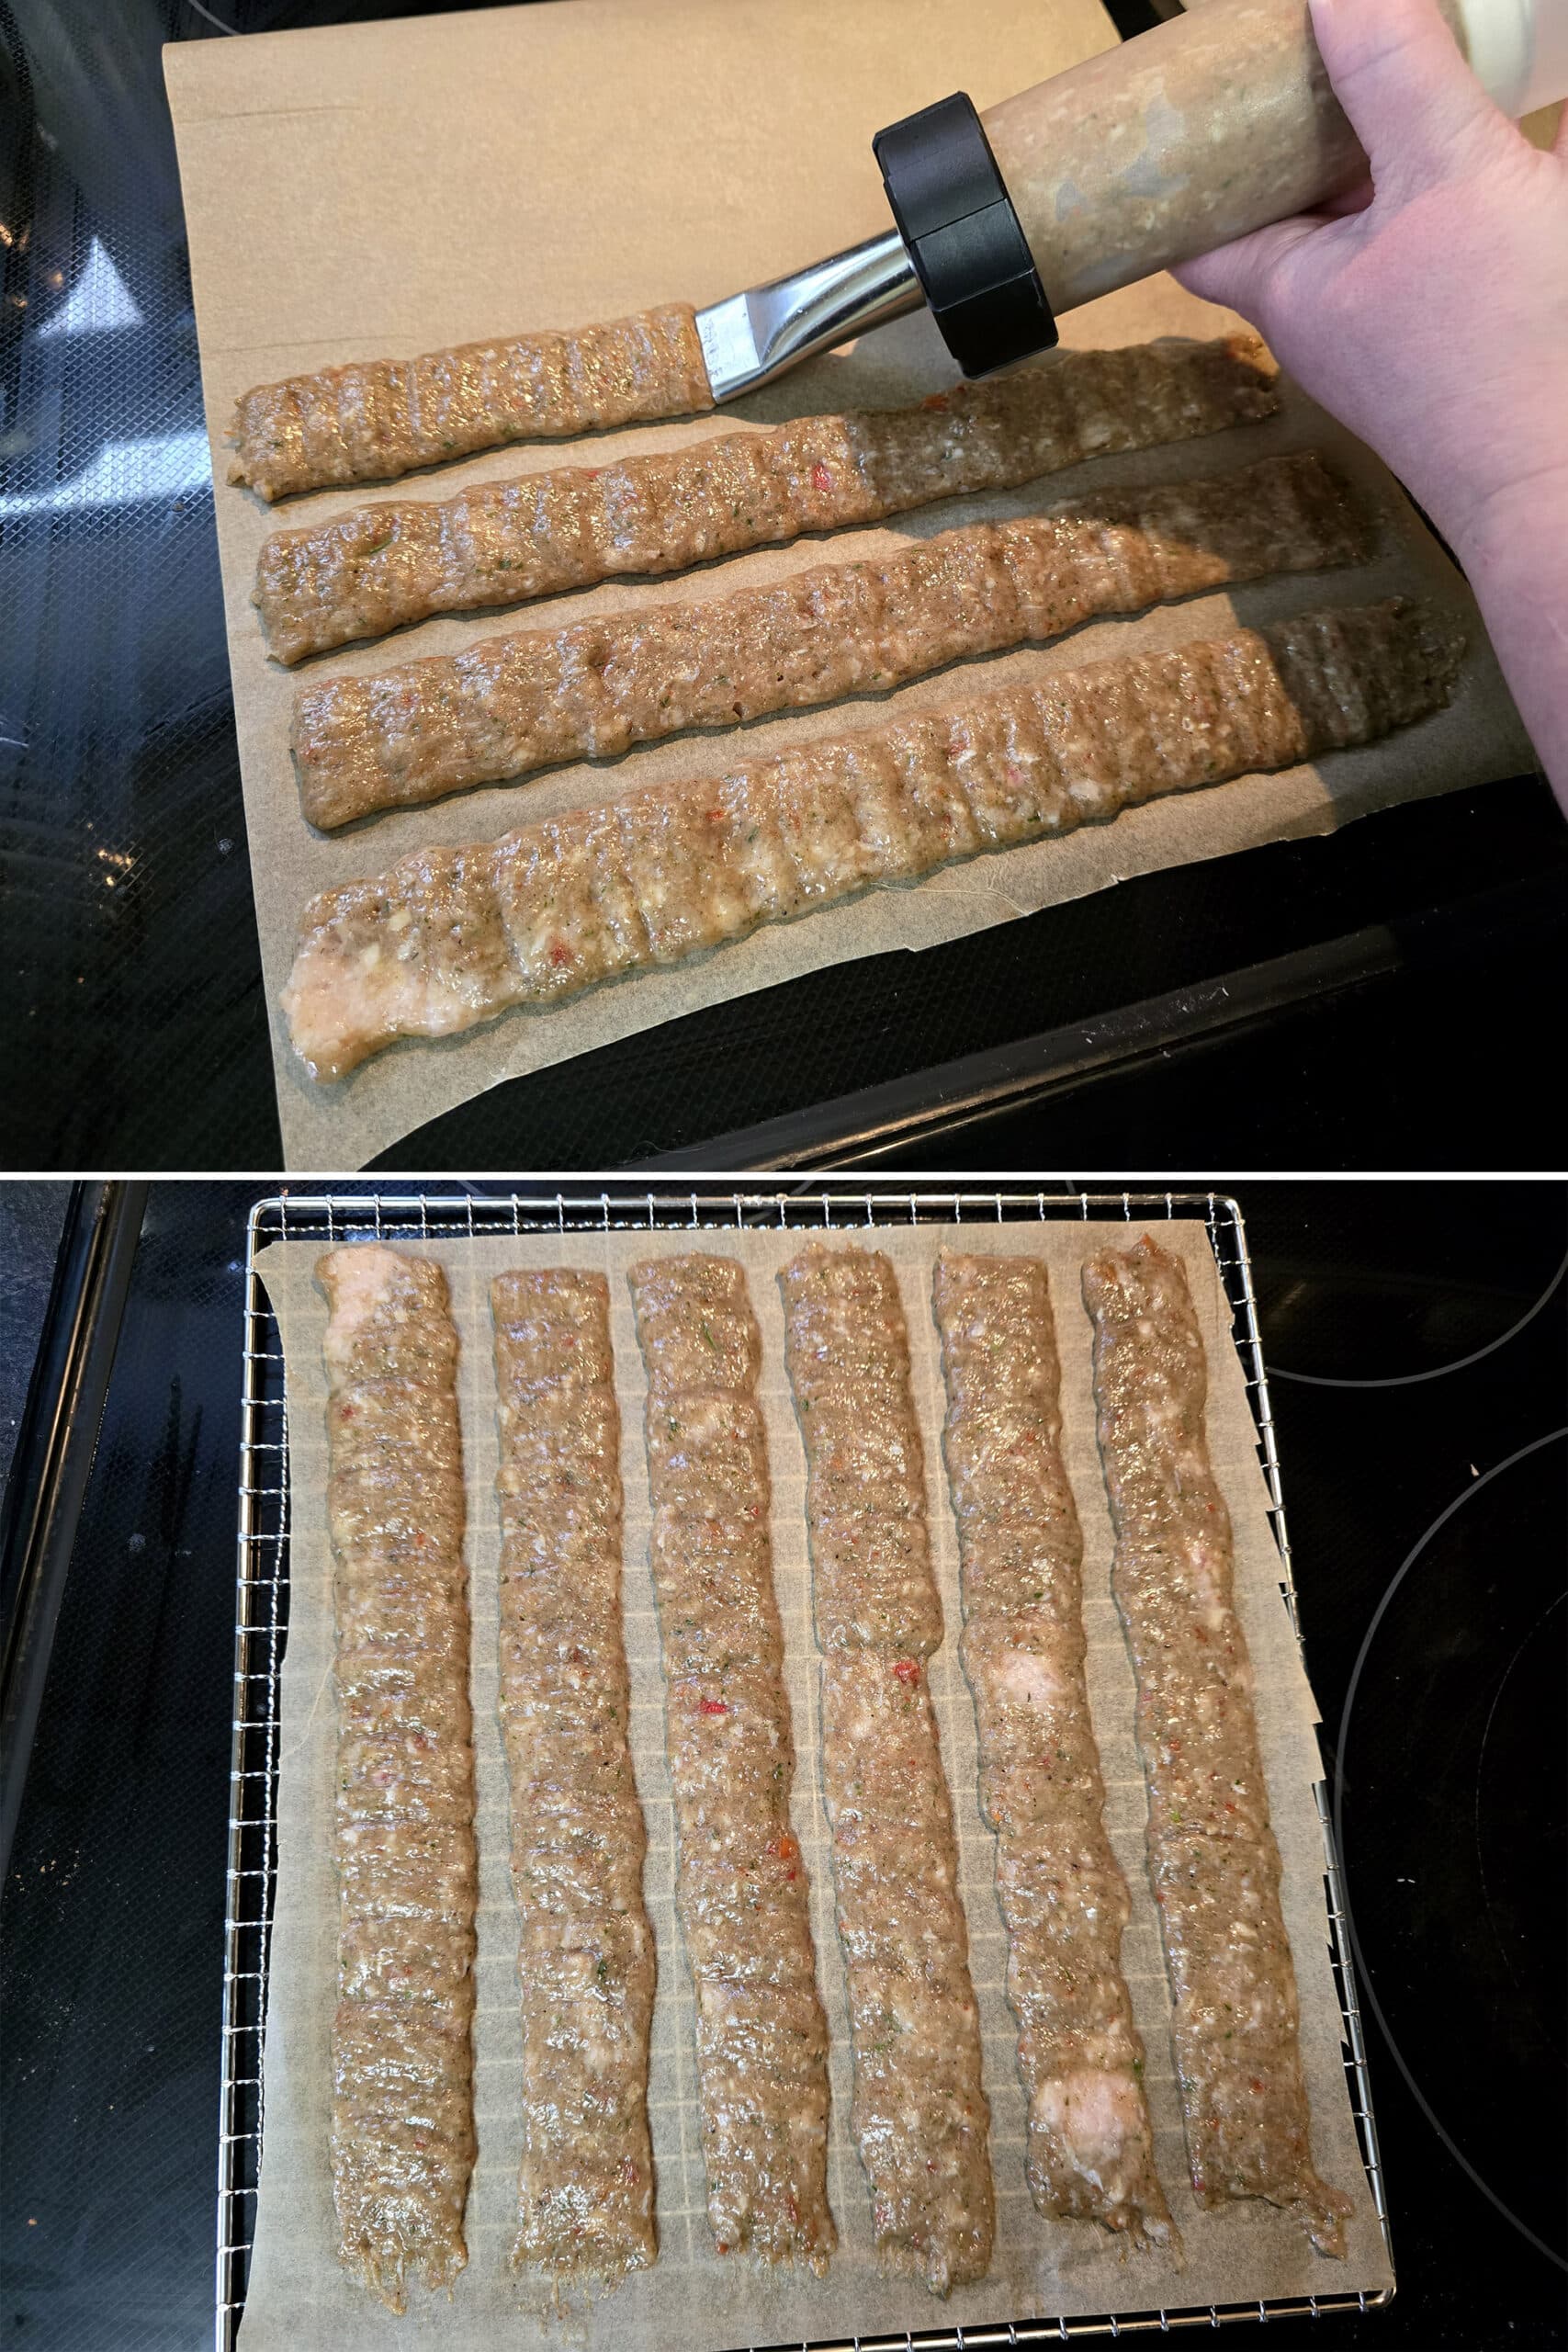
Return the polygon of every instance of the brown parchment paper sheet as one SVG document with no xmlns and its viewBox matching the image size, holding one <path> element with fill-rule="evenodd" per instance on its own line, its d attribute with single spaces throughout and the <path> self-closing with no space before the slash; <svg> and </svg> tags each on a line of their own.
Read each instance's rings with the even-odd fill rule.
<svg viewBox="0 0 1568 2352">
<path fill-rule="evenodd" d="M 358 1168 L 420 1124 L 488 1087 L 705 1005 L 860 955 L 929 945 L 1157 867 L 1334 827 L 1375 807 L 1516 772 L 1533 758 L 1480 632 L 1453 708 L 1380 747 L 1128 812 L 1111 826 L 981 859 L 754 935 L 692 964 L 628 978 L 547 1012 L 521 1009 L 458 1039 L 398 1045 L 332 1087 L 311 1082 L 290 1049 L 277 1001 L 309 899 L 429 843 L 477 840 L 644 785 L 708 773 L 792 742 L 882 723 L 884 701 L 917 709 L 1100 657 L 1225 631 L 1307 604 L 1423 591 L 1468 605 L 1462 584 L 1376 464 L 1359 459 L 1391 514 L 1383 559 L 1362 572 L 1258 583 L 928 678 L 894 694 L 670 741 L 374 820 L 337 838 L 314 835 L 302 818 L 287 741 L 295 683 L 313 672 L 367 672 L 516 628 L 748 585 L 1082 492 L 1244 463 L 1303 440 L 1355 452 L 1301 396 L 1269 425 L 1082 467 L 1021 492 L 945 503 L 884 528 L 807 539 L 660 582 L 620 582 L 502 613 L 439 619 L 286 672 L 268 660 L 251 594 L 262 538 L 377 496 L 441 498 L 463 484 L 670 444 L 797 413 L 909 400 L 954 380 L 953 365 L 925 314 L 893 323 L 710 418 L 637 428 L 577 445 L 525 445 L 378 488 L 326 492 L 267 507 L 225 481 L 231 402 L 252 384 L 355 356 L 401 356 L 488 334 L 603 319 L 668 298 L 706 303 L 886 229 L 888 218 L 869 144 L 875 129 L 960 86 L 984 107 L 1115 42 L 1100 0 L 553 0 L 553 5 L 171 46 L 164 54 L 186 210 L 250 847 L 287 1164 L 322 1170 Z M 1066 344 L 1122 344 L 1169 332 L 1211 336 L 1234 322 L 1162 277 L 1066 315 Z"/>
<path fill-rule="evenodd" d="M 844 1982 L 818 1770 L 818 1679 L 804 1512 L 804 1461 L 785 1376 L 777 1269 L 812 1237 L 797 1232 L 633 1232 L 412 1244 L 446 1267 L 462 1344 L 460 1398 L 468 1492 L 480 1860 L 476 2087 L 479 2157 L 468 2217 L 469 2263 L 450 2301 L 416 2288 L 400 2322 L 338 2268 L 327 2151 L 336 1920 L 332 1832 L 335 1739 L 330 1555 L 324 1512 L 324 1303 L 312 1280 L 318 1244 L 274 1244 L 257 1261 L 282 1329 L 287 1367 L 292 1498 L 290 1625 L 282 1682 L 276 1895 L 265 2048 L 265 2124 L 256 2239 L 242 2339 L 247 2352 L 363 2352 L 445 2344 L 524 2352 L 547 2336 L 507 2272 L 521 2143 L 521 2055 L 505 1775 L 497 1715 L 496 1442 L 488 1281 L 503 1268 L 570 1263 L 608 1275 L 622 1441 L 632 1754 L 650 1838 L 645 1888 L 659 1957 L 649 2095 L 660 2254 L 655 2267 L 547 2333 L 565 2344 L 679 2352 L 1028 2318 L 1378 2288 L 1391 2278 L 1353 2132 L 1326 1941 L 1314 1705 L 1283 1604 L 1243 1376 L 1203 1226 L 1179 1221 L 1152 1229 L 1188 1263 L 1209 1348 L 1211 1442 L 1235 1522 L 1239 1602 L 1257 1672 L 1265 1759 L 1300 1989 L 1315 2155 L 1325 2175 L 1357 2199 L 1345 2264 L 1315 2257 L 1289 2217 L 1261 2206 L 1201 2213 L 1188 2186 L 1168 2030 L 1168 1994 L 1143 1858 L 1144 1788 L 1133 1739 L 1134 1681 L 1108 1587 L 1111 1535 L 1093 1432 L 1089 1323 L 1078 1291 L 1081 1262 L 1099 1245 L 1136 1238 L 1125 1223 L 901 1228 L 859 1235 L 894 1258 L 909 1328 L 934 1556 L 947 1629 L 929 1673 L 953 1801 L 992 2123 L 998 2235 L 990 2276 L 938 2305 L 919 2284 L 883 2276 L 871 2251 L 868 2194 L 848 2127 L 851 2070 Z M 793 1819 L 809 1872 L 818 1979 L 831 2036 L 829 2189 L 841 2243 L 827 2278 L 763 2273 L 712 2251 L 696 2115 L 691 1989 L 672 1907 L 673 1855 L 657 1626 L 647 1555 L 649 1511 L 642 1430 L 645 1382 L 625 1272 L 637 1259 L 697 1247 L 743 1262 L 764 1343 L 760 1391 L 772 1461 L 773 1557 L 796 1756 Z M 994 1840 L 978 1812 L 974 1713 L 960 1665 L 956 1546 L 939 1443 L 944 1399 L 930 1283 L 942 1243 L 1047 1259 L 1062 1361 L 1066 1459 L 1083 1523 L 1091 1702 L 1108 1791 L 1108 1822 L 1134 1900 L 1122 1956 L 1143 2038 L 1160 2171 L 1189 2251 L 1185 2275 L 1154 2254 L 1128 2256 L 1089 2224 L 1042 2222 L 1023 2182 L 1024 2104 L 1002 1984 L 1006 1945 L 994 1891 Z"/>
</svg>

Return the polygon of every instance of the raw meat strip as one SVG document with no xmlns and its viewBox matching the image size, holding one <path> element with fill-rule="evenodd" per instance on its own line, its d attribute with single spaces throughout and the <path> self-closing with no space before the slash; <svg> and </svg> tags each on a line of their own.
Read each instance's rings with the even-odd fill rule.
<svg viewBox="0 0 1568 2352">
<path fill-rule="evenodd" d="M 994 2200 L 977 2009 L 971 1984 L 952 1812 L 924 1665 L 942 1639 L 942 1613 L 928 1552 L 923 1456 L 910 1395 L 907 1332 L 893 1268 L 884 1254 L 813 1243 L 782 1271 L 788 1371 L 806 1450 L 817 1638 L 821 1656 L 821 1781 L 831 1830 L 837 1917 L 847 1969 L 854 2068 L 852 2127 L 871 2189 L 877 2251 L 923 2278 L 935 2294 L 986 2275 L 993 2248 Z"/>
<path fill-rule="evenodd" d="M 237 451 L 227 480 L 252 488 L 269 502 L 288 493 L 398 476 L 410 470 L 514 441 L 572 436 L 590 431 L 714 408 L 692 307 L 675 304 L 579 331 L 536 333 L 425 354 L 412 360 L 349 363 L 253 389 L 238 401 L 228 438 Z"/>
<path fill-rule="evenodd" d="M 334 1558 L 335 1681 L 338 1717 L 336 1840 L 340 1905 L 330 2145 L 341 2257 L 394 2312 L 403 2311 L 408 2276 L 447 2288 L 467 2263 L 462 2221 L 475 2154 L 471 2038 L 477 1886 L 463 1470 L 456 1388 L 458 1343 L 441 1267 L 375 1244 L 336 1249 L 316 1267 L 330 1309 L 324 1349 L 328 1377 L 328 1516 Z"/>
<path fill-rule="evenodd" d="M 1293 1966 L 1280 1902 L 1280 1870 L 1259 1750 L 1247 1642 L 1235 1608 L 1231 1520 L 1210 1463 L 1204 1421 L 1208 1368 L 1183 1264 L 1146 1237 L 1128 1250 L 1107 1251 L 1084 1266 L 1083 1292 L 1093 1323 L 1099 1439 L 1116 1533 L 1112 1584 L 1138 1681 L 1138 1736 L 1148 1791 L 1147 1853 L 1174 1996 L 1173 2033 L 1193 2189 L 1204 2206 L 1256 2196 L 1294 2211 L 1319 2252 L 1341 2256 L 1350 2200 L 1314 2173 Z"/>
<path fill-rule="evenodd" d="M 622 1619 L 622 1492 L 605 1280 L 598 1273 L 565 1269 L 502 1273 L 491 1284 L 501 1435 L 501 1712 L 510 1775 L 513 1879 L 520 1917 L 518 1976 L 522 1993 L 524 2148 L 513 2266 L 556 2278 L 583 2274 L 607 2286 L 656 2259 L 653 2177 L 646 2105 L 656 1959 L 640 1889 L 646 1837 L 628 1748 L 628 1686 Z"/>
<path fill-rule="evenodd" d="M 651 1260 L 630 1269 L 629 1280 L 649 1379 L 645 1425 L 653 1515 L 650 1546 L 666 1684 L 666 1725 L 677 1835 L 677 1905 L 695 1992 L 698 2090 L 710 2222 L 718 2253 L 745 2249 L 767 2262 L 799 2261 L 824 2271 L 836 2236 L 826 2196 L 827 2029 L 817 1986 L 805 1865 L 790 1823 L 794 1752 L 772 1572 L 766 1434 L 755 1396 L 761 1343 L 742 1268 L 723 1257 L 692 1255 Z"/>
</svg>

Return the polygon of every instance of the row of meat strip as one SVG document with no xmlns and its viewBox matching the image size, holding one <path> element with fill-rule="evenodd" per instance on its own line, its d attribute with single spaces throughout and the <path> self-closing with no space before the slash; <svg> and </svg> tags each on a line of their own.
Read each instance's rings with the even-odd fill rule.
<svg viewBox="0 0 1568 2352">
<path fill-rule="evenodd" d="M 330 1524 L 335 1566 L 339 1934 L 331 2147 L 342 2259 L 398 2311 L 410 2277 L 447 2285 L 467 2261 L 462 2222 L 474 2155 L 472 2032 L 477 1874 L 457 1333 L 439 1265 L 368 1244 L 326 1256 Z M 501 1275 L 491 1287 L 500 1445 L 501 1709 L 509 1773 L 522 2007 L 523 2150 L 514 2267 L 548 2281 L 611 2284 L 656 2259 L 655 2188 L 647 2109 L 655 1951 L 641 1892 L 646 1838 L 628 1741 L 619 1425 L 605 1279 L 559 1268 Z M 932 1568 L 907 1328 L 892 1264 L 873 1250 L 811 1244 L 781 1274 L 788 1377 L 804 1446 L 820 1696 L 820 1765 L 853 2052 L 852 2117 L 879 2256 L 940 2292 L 986 2274 L 995 2230 L 989 2125 L 952 1810 L 927 1676 L 944 1629 Z M 697 2103 L 715 2250 L 825 2269 L 837 2239 L 827 2190 L 829 2041 L 791 1799 L 795 1758 L 772 1569 L 769 1450 L 757 1394 L 761 1339 L 739 1264 L 695 1253 L 649 1260 L 628 1275 L 648 1384 L 645 1433 L 682 1936 L 694 1992 Z M 1120 1962 L 1129 1894 L 1105 1832 L 1100 1765 L 1086 1690 L 1080 1530 L 1060 1450 L 1059 1374 L 1046 1271 L 1037 1260 L 942 1252 L 933 1285 L 947 1390 L 944 1453 L 962 1562 L 962 1659 L 976 1708 L 982 1811 L 992 1826 L 1034 2205 L 1180 2254 L 1154 2157 L 1141 2043 Z M 1292 1968 L 1233 1579 L 1229 1520 L 1206 1453 L 1204 1351 L 1181 1263 L 1147 1239 L 1087 1265 L 1100 1448 L 1117 1533 L 1113 1588 L 1136 1669 L 1151 1870 L 1174 1996 L 1173 2038 L 1193 2190 L 1202 2205 L 1257 2196 L 1295 2211 L 1322 2252 L 1339 2253 L 1348 2200 L 1314 2175 Z"/>
</svg>

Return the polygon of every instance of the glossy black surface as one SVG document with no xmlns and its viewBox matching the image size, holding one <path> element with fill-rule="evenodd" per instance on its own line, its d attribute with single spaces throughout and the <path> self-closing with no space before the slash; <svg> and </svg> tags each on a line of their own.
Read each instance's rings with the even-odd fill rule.
<svg viewBox="0 0 1568 2352">
<path fill-rule="evenodd" d="M 1565 2045 L 1561 1959 L 1568 1943 L 1568 1863 L 1562 1800 L 1568 1776 L 1563 1564 L 1532 1574 L 1529 1554 L 1562 1493 L 1568 1445 L 1562 1437 L 1511 1464 L 1481 1490 L 1463 1468 L 1454 1516 L 1423 1545 L 1372 1637 L 1340 1745 L 1348 1832 L 1368 1848 L 1374 1821 L 1382 1868 L 1367 1871 L 1354 1896 L 1358 1936 L 1375 1959 L 1369 1973 L 1384 2025 L 1450 2148 L 1540 2241 L 1563 2248 Z M 1509 2161 L 1521 2126 L 1530 2162 Z"/>
<path fill-rule="evenodd" d="M 5 2338 L 17 2346 L 196 2346 L 209 2337 L 216 2165 L 217 2056 L 229 1758 L 240 1306 L 245 1194 L 168 1186 L 152 1193 L 56 1643 L 6 1894 L 0 1990 L 5 2014 Z"/>
<path fill-rule="evenodd" d="M 1537 1315 L 1478 1364 L 1393 1389 L 1315 1388 L 1280 1378 L 1274 1397 L 1308 1652 L 1331 1765 L 1344 1745 L 1344 1849 L 1367 1983 L 1450 2144 L 1427 2119 L 1374 2022 L 1368 2030 L 1402 2287 L 1391 2309 L 1361 2318 L 1269 2323 L 1268 2342 L 1423 2347 L 1563 2344 L 1564 2275 L 1492 2206 L 1453 2149 L 1542 2236 L 1561 2228 L 1562 2195 L 1562 1634 L 1565 1497 L 1560 1446 L 1481 1488 L 1417 1555 L 1369 1646 L 1347 1732 L 1344 1700 L 1374 1611 L 1430 1523 L 1488 1469 L 1563 1420 L 1566 1313 L 1561 1283 Z M 251 1187 L 154 1187 L 3 1908 L 6 2340 L 49 2352 L 138 2352 L 201 2346 L 209 2331 L 243 1230 Z M 1267 1352 L 1281 1365 L 1342 1378 L 1429 1371 L 1507 1332 L 1542 1295 L 1568 1244 L 1563 1191 L 1243 1184 Z"/>
<path fill-rule="evenodd" d="M 1264 1029 L 1228 1042 L 1198 1045 L 1128 1073 L 1115 1071 L 1068 1095 L 1045 1094 L 959 1132 L 912 1136 L 901 1143 L 892 1164 L 907 1169 L 1062 1168 L 1190 1168 L 1211 1164 L 1215 1137 L 1225 1137 L 1237 1165 L 1348 1171 L 1437 1166 L 1449 1170 L 1486 1170 L 1504 1158 L 1521 1169 L 1559 1165 L 1551 1082 L 1568 922 L 1544 937 L 1500 938 L 1411 982 L 1380 981 L 1363 990 L 1282 1011 Z M 857 1164 L 858 1153 L 851 1147 L 835 1154 L 835 1165 Z"/>
<path fill-rule="evenodd" d="M 0 0 L 0 220 L 6 226 L 0 314 L 0 819 L 6 859 L 4 967 L 14 1011 L 5 1028 L 3 1162 L 38 1168 L 266 1168 L 279 1156 L 220 613 L 209 475 L 177 181 L 158 62 L 163 40 L 221 38 L 186 0 Z M 878 956 L 721 1007 L 489 1094 L 435 1122 L 388 1157 L 398 1166 L 623 1165 L 945 1059 L 1526 875 L 1554 876 L 1555 904 L 1568 910 L 1568 834 L 1543 785 L 1524 781 L 1369 820 L 1333 842 L 1290 844 L 1143 880 L 926 954 Z M 1414 1070 L 1437 1014 L 1431 977 L 1412 974 L 1382 989 L 1385 1046 L 1376 1056 L 1349 1034 L 1301 1102 L 1271 1087 L 1265 1041 L 1233 1049 L 1234 1080 L 1203 1148 L 1237 1164 L 1335 1164 L 1334 1127 L 1359 1125 L 1366 1164 L 1452 1166 L 1457 1141 L 1447 1090 L 1423 1069 L 1390 1120 L 1383 1055 Z M 1562 944 L 1540 930 L 1518 939 L 1506 986 L 1487 1010 L 1504 1034 L 1529 1034 L 1528 1009 L 1561 1003 Z M 269 29 L 396 12 L 303 0 L 218 0 L 210 14 L 244 29 Z M 1529 1102 L 1497 1092 L 1492 1157 L 1536 1165 Z M 1123 32 L 1148 21 L 1143 0 L 1118 0 Z"/>
<path fill-rule="evenodd" d="M 38 1181 L 0 1184 L 0 1490 L 6 1478 L 28 1393 L 30 1372 L 49 1297 L 70 1189 L 63 1182 Z"/>
</svg>

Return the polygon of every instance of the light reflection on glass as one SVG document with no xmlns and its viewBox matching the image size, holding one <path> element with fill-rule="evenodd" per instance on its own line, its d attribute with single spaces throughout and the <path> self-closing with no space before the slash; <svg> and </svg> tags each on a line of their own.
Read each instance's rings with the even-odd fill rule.
<svg viewBox="0 0 1568 2352">
<path fill-rule="evenodd" d="M 143 324 L 143 315 L 116 266 L 99 239 L 94 236 L 79 277 L 63 304 L 38 331 L 39 339 L 115 331 Z M 52 283 L 60 283 L 60 273 L 51 273 Z"/>
<path fill-rule="evenodd" d="M 205 433 L 189 432 L 105 443 L 81 472 L 46 489 L 0 493 L 0 515 L 85 512 L 172 499 L 210 484 L 210 455 Z"/>
</svg>

